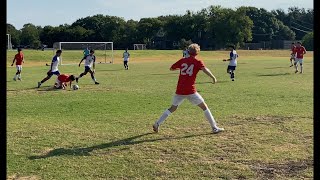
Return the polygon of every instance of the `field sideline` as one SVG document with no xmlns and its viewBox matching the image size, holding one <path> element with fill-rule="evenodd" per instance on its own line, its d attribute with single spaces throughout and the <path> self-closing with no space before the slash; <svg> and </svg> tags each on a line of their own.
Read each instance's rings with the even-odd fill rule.
<svg viewBox="0 0 320 180">
<path fill-rule="evenodd" d="M 313 52 L 307 52 L 304 64 L 304 74 L 295 74 L 293 68 L 289 68 L 289 50 L 277 51 L 254 51 L 238 50 L 239 58 L 235 82 L 231 81 L 226 71 L 227 63 L 221 60 L 228 57 L 229 51 L 200 51 L 200 57 L 217 78 L 218 84 L 210 84 L 210 78 L 203 73 L 199 72 L 196 86 L 211 110 L 219 126 L 223 127 L 227 130 L 220 134 L 211 134 L 210 126 L 200 108 L 194 107 L 187 100 L 162 125 L 158 134 L 152 133 L 152 125 L 170 104 L 176 87 L 178 72 L 170 72 L 168 67 L 182 56 L 182 51 L 129 51 L 131 55 L 129 64 L 130 70 L 126 71 L 122 65 L 122 50 L 115 50 L 115 64 L 111 65 L 98 64 L 96 68 L 96 78 L 102 84 L 94 85 L 88 74 L 79 81 L 80 90 L 76 91 L 49 90 L 55 80 L 55 76 L 43 84 L 41 88 L 36 88 L 37 82 L 44 78 L 49 67 L 44 65 L 51 62 L 53 51 L 41 51 L 23 50 L 27 61 L 23 66 L 21 82 L 12 80 L 16 70 L 11 64 L 15 51 L 8 51 L 7 56 L 7 169 L 8 179 L 30 178 L 37 179 L 313 179 Z M 82 51 L 67 51 L 62 54 L 64 62 L 78 63 L 82 56 Z M 59 72 L 78 75 L 83 71 L 84 67 L 74 66 L 59 66 Z M 98 61 L 103 59 L 103 51 L 96 51 Z"/>
</svg>

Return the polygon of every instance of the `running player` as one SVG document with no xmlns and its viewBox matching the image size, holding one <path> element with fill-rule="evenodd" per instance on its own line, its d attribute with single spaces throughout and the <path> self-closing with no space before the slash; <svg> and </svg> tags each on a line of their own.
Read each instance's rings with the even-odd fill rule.
<svg viewBox="0 0 320 180">
<path fill-rule="evenodd" d="M 78 83 L 78 81 L 81 77 L 85 75 L 89 72 L 91 75 L 91 77 L 95 84 L 99 84 L 96 80 L 94 76 L 95 70 L 95 62 L 96 58 L 94 54 L 94 50 L 90 50 L 90 54 L 83 58 L 81 60 L 79 64 L 79 68 L 83 60 L 85 60 L 85 68 L 84 72 L 79 75 L 80 76 L 76 78 L 76 82 Z M 91 66 L 93 66 L 93 70 L 91 70 Z"/>
<path fill-rule="evenodd" d="M 57 50 L 55 55 L 52 60 L 50 69 L 47 73 L 47 77 L 46 77 L 40 82 L 38 82 L 38 87 L 39 89 L 41 85 L 52 77 L 52 75 L 56 75 L 59 76 L 60 74 L 59 69 L 58 71 L 58 66 L 60 61 L 60 57 L 62 52 L 62 50 Z"/>
<path fill-rule="evenodd" d="M 65 89 L 67 86 L 68 82 L 71 82 L 69 83 L 70 85 L 70 89 L 71 87 L 72 81 L 76 80 L 75 79 L 75 76 L 73 75 L 62 74 L 58 76 L 54 86 L 57 89 Z"/>
<path fill-rule="evenodd" d="M 296 56 L 294 64 L 296 70 L 295 73 L 299 72 L 298 71 L 298 62 L 300 65 L 300 69 L 301 69 L 300 73 L 303 73 L 303 57 L 305 53 L 306 55 L 306 50 L 304 46 L 301 45 L 301 42 L 297 42 L 297 45 L 294 52 L 295 52 Z"/>
<path fill-rule="evenodd" d="M 17 71 L 13 79 L 15 82 L 17 78 L 21 81 L 21 75 L 22 67 L 22 63 L 24 63 L 24 56 L 22 52 L 22 49 L 18 48 L 18 52 L 15 56 L 11 65 L 12 67 L 14 63 L 16 60 L 16 67 Z"/>
<path fill-rule="evenodd" d="M 229 59 L 225 59 L 222 61 L 230 61 L 227 69 L 227 73 L 231 74 L 230 75 L 231 80 L 233 81 L 235 80 L 234 71 L 236 70 L 237 62 L 238 55 L 236 51 L 235 52 L 235 47 L 236 46 L 233 45 L 229 46 L 229 47 L 231 51 L 230 53 L 230 57 Z"/>
<path fill-rule="evenodd" d="M 294 66 L 293 65 L 293 63 L 295 60 L 296 55 L 295 50 L 296 47 L 294 41 L 291 46 L 291 52 L 290 63 L 291 63 L 290 67 Z"/>
<path fill-rule="evenodd" d="M 195 87 L 195 82 L 197 74 L 201 69 L 206 75 L 212 78 L 213 83 L 216 83 L 217 81 L 215 77 L 208 68 L 207 69 L 202 61 L 195 58 L 200 51 L 200 46 L 197 44 L 191 44 L 188 48 L 188 50 L 190 57 L 181 59 L 172 65 L 170 69 L 172 71 L 180 69 L 179 80 L 177 86 L 176 93 L 173 98 L 172 106 L 164 112 L 158 120 L 154 123 L 153 128 L 154 131 L 157 132 L 159 131 L 159 126 L 166 120 L 169 115 L 173 113 L 184 100 L 187 99 L 193 104 L 199 106 L 203 111 L 205 115 L 211 126 L 213 133 L 218 133 L 224 130 L 223 128 L 219 128 L 207 105 L 204 100 L 201 96 L 197 91 Z"/>
<path fill-rule="evenodd" d="M 130 56 L 130 52 L 129 54 L 128 50 L 127 48 L 123 54 L 124 66 L 127 71 L 129 69 L 128 64 L 128 63 Z"/>
</svg>

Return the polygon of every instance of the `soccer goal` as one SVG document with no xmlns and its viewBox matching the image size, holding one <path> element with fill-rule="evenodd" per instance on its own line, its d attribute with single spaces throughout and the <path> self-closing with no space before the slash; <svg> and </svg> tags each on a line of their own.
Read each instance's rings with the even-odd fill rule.
<svg viewBox="0 0 320 180">
<path fill-rule="evenodd" d="M 7 34 L 7 50 L 12 50 L 11 36 L 10 34 Z"/>
<path fill-rule="evenodd" d="M 88 48 L 89 50 L 93 49 L 95 52 L 96 59 L 96 63 L 110 64 L 114 64 L 114 59 L 113 42 L 55 42 L 53 45 L 53 53 L 55 54 L 56 50 L 62 50 L 62 54 L 60 58 L 60 64 L 63 65 L 67 65 L 78 64 L 80 61 L 84 56 L 84 50 Z"/>
<path fill-rule="evenodd" d="M 134 50 L 145 50 L 146 48 L 146 44 L 134 44 Z"/>
</svg>

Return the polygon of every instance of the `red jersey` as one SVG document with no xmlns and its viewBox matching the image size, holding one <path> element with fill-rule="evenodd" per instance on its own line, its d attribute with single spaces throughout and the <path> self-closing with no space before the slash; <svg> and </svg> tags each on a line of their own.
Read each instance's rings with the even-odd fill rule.
<svg viewBox="0 0 320 180">
<path fill-rule="evenodd" d="M 58 80 L 61 82 L 70 82 L 70 78 L 69 77 L 71 76 L 64 74 L 62 74 L 58 76 Z"/>
<path fill-rule="evenodd" d="M 203 61 L 197 59 L 193 56 L 191 56 L 187 58 L 183 58 L 178 61 L 171 66 L 172 69 L 180 69 L 180 73 L 176 91 L 176 94 L 181 95 L 187 95 L 196 93 L 195 82 L 197 74 L 201 68 L 205 67 Z"/>
<path fill-rule="evenodd" d="M 296 46 L 293 45 L 291 48 L 292 54 L 295 54 L 295 50 Z"/>
<path fill-rule="evenodd" d="M 22 62 L 24 57 L 22 52 L 20 52 L 15 55 L 16 65 L 22 65 Z"/>
<path fill-rule="evenodd" d="M 306 52 L 306 50 L 304 46 L 299 46 L 301 47 L 296 47 L 295 49 L 295 53 L 297 53 L 296 59 L 297 58 L 302 59 L 303 57 Z"/>
</svg>

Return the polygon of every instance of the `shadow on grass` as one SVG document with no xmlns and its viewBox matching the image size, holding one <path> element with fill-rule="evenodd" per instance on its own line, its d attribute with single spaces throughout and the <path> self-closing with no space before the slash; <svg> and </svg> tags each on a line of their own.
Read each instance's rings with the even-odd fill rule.
<svg viewBox="0 0 320 180">
<path fill-rule="evenodd" d="M 50 151 L 44 155 L 33 156 L 29 156 L 28 159 L 32 160 L 39 159 L 47 158 L 51 157 L 67 155 L 76 156 L 90 156 L 90 152 L 96 150 L 110 148 L 118 146 L 125 146 L 139 144 L 149 142 L 161 141 L 166 140 L 173 140 L 189 138 L 199 136 L 208 135 L 213 133 L 205 133 L 193 135 L 189 135 L 180 137 L 168 137 L 149 139 L 133 141 L 136 139 L 153 134 L 155 133 L 146 133 L 144 134 L 143 134 L 127 138 L 107 143 L 97 145 L 88 147 L 70 148 L 71 149 L 65 148 L 61 148 L 55 149 Z"/>
<path fill-rule="evenodd" d="M 285 68 L 287 67 L 266 67 L 263 69 L 276 69 Z M 288 67 L 289 67 L 289 66 L 288 65 Z"/>
<path fill-rule="evenodd" d="M 175 73 L 170 73 L 156 74 L 149 74 L 152 75 L 177 75 L 176 71 Z"/>
<path fill-rule="evenodd" d="M 41 89 L 37 87 L 28 88 L 22 89 L 7 89 L 7 91 L 16 92 L 30 90 L 45 91 L 53 91 L 58 89 L 55 89 L 51 86 L 41 86 L 45 88 L 46 89 Z"/>
<path fill-rule="evenodd" d="M 99 72 L 102 71 L 121 71 L 126 69 L 111 69 L 109 70 L 105 69 L 101 69 L 103 70 L 98 70 Z"/>
<path fill-rule="evenodd" d="M 290 75 L 290 73 L 276 73 L 272 74 L 260 74 L 257 76 L 279 76 Z"/>
</svg>

